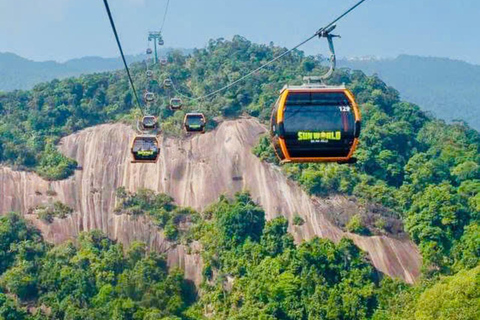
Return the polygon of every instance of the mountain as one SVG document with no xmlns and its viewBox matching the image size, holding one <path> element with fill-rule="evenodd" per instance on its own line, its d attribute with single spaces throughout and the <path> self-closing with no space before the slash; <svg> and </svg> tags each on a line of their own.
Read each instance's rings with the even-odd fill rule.
<svg viewBox="0 0 480 320">
<path fill-rule="evenodd" d="M 394 59 L 377 59 L 373 58 L 359 59 L 344 59 L 339 61 L 339 66 L 361 70 L 368 74 L 376 74 L 388 84 L 396 88 L 404 99 L 417 104 L 424 110 L 430 112 L 437 117 L 448 121 L 459 120 L 465 121 L 475 129 L 480 130 L 480 79 L 480 66 L 471 64 L 461 61 L 444 58 L 424 57 L 405 55 L 401 55 Z"/>
<path fill-rule="evenodd" d="M 160 159 L 156 164 L 131 164 L 129 151 L 136 121 L 141 114 L 135 103 L 124 71 L 105 72 L 39 84 L 29 91 L 0 92 L 0 317 L 18 319 L 218 319 L 452 319 L 478 319 L 480 288 L 477 279 L 480 272 L 480 134 L 463 123 L 449 124 L 422 111 L 418 106 L 400 99 L 399 92 L 376 76 L 367 76 L 362 71 L 337 70 L 330 83 L 346 85 L 356 97 L 362 114 L 362 128 L 356 164 L 348 165 L 315 163 L 279 165 L 266 130 L 271 109 L 283 84 L 300 84 L 302 75 L 318 74 L 325 70 L 317 59 L 295 52 L 241 84 L 200 103 L 196 98 L 218 89 L 283 52 L 283 48 L 255 44 L 238 35 L 231 40 L 217 39 L 188 57 L 176 51 L 168 55 L 168 65 L 152 67 L 155 77 L 147 80 L 144 63 L 132 64 L 131 72 L 138 91 L 148 88 L 157 95 L 148 112 L 161 118 Z M 186 112 L 203 112 L 208 119 L 207 134 L 191 137 L 182 132 L 182 122 Z M 182 110 L 174 112 L 167 107 L 171 96 L 178 94 L 185 98 Z M 160 84 L 167 76 L 176 84 L 172 90 Z"/>
<path fill-rule="evenodd" d="M 33 88 L 34 85 L 55 79 L 59 79 L 91 73 L 110 71 L 123 68 L 123 64 L 120 58 L 85 57 L 76 59 L 69 60 L 63 63 L 52 61 L 38 62 L 26 59 L 12 53 L 0 53 L 0 91 L 11 91 L 17 89 L 27 90 Z M 128 63 L 138 62 L 146 59 L 144 54 L 126 56 Z M 165 55 L 174 49 L 167 48 L 160 50 L 160 55 Z M 189 53 L 193 50 L 181 49 L 182 52 Z"/>
<path fill-rule="evenodd" d="M 177 261 L 186 257 L 178 257 L 177 248 L 172 251 L 166 250 L 169 246 L 161 234 L 154 231 L 148 222 L 136 221 L 124 215 L 119 216 L 114 213 L 116 189 L 122 186 L 133 192 L 146 188 L 171 195 L 179 205 L 201 211 L 224 194 L 231 196 L 243 190 L 248 190 L 254 200 L 264 208 L 268 221 L 281 214 L 291 222 L 297 212 L 305 222 L 301 227 L 290 227 L 297 242 L 319 236 L 337 241 L 346 236 L 353 239 L 356 244 L 368 253 L 374 265 L 383 272 L 411 283 L 419 276 L 421 259 L 414 244 L 408 240 L 401 240 L 386 236 L 366 237 L 345 233 L 326 218 L 342 210 L 361 211 L 360 207 L 341 195 L 329 199 L 311 198 L 298 186 L 291 184 L 282 174 L 253 155 L 250 151 L 267 130 L 254 119 L 243 119 L 222 123 L 215 131 L 183 141 L 179 139 L 162 139 L 163 153 L 156 165 L 138 165 L 130 163 L 129 142 L 133 139 L 134 131 L 126 125 L 105 125 L 85 130 L 64 139 L 60 142 L 60 150 L 67 156 L 74 157 L 81 167 L 71 179 L 61 182 L 49 183 L 34 174 L 24 174 L 4 168 L 0 168 L 0 190 L 5 190 L 1 197 L 9 201 L 0 206 L 0 215 L 11 211 L 26 212 L 31 208 L 47 202 L 60 201 L 73 208 L 77 213 L 66 219 L 60 219 L 51 224 L 35 221 L 48 240 L 58 243 L 77 237 L 80 231 L 100 229 L 113 239 L 120 240 L 127 245 L 136 240 L 148 243 L 151 247 L 169 254 L 169 260 Z M 188 270 L 196 270 L 192 280 L 201 283 L 200 270 L 192 266 L 186 266 Z"/>
<path fill-rule="evenodd" d="M 368 74 L 377 74 L 388 84 L 396 88 L 405 100 L 418 104 L 424 110 L 430 112 L 437 117 L 449 121 L 460 120 L 465 121 L 475 129 L 480 130 L 480 90 L 477 84 L 480 83 L 480 66 L 474 65 L 461 61 L 444 58 L 425 57 L 406 55 L 401 55 L 394 59 L 365 58 L 349 59 L 342 59 L 338 61 L 338 66 L 361 70 Z M 53 61 L 37 62 L 22 58 L 12 53 L 0 53 L 0 91 L 9 91 L 17 89 L 30 89 L 35 85 L 42 82 L 90 73 L 120 69 L 124 66 L 119 58 L 84 57 L 59 63 Z M 144 55 L 127 56 L 128 63 L 138 62 L 144 59 Z M 186 54 L 192 53 L 194 50 L 180 49 Z M 163 49 L 160 54 L 165 54 L 173 49 Z"/>
</svg>

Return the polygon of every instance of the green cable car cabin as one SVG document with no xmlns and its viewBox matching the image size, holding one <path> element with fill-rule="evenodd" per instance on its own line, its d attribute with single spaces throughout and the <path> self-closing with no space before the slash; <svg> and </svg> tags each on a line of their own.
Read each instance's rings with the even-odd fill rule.
<svg viewBox="0 0 480 320">
<path fill-rule="evenodd" d="M 131 151 L 133 158 L 132 163 L 156 163 L 160 154 L 159 141 L 155 135 L 140 135 L 135 137 L 132 143 Z"/>
<path fill-rule="evenodd" d="M 163 85 L 165 89 L 171 88 L 173 84 L 172 80 L 170 79 L 166 79 L 163 81 Z"/>
<path fill-rule="evenodd" d="M 183 104 L 182 100 L 179 98 L 175 98 L 177 97 L 170 99 L 170 109 L 173 111 L 180 110 L 182 108 Z"/>
<path fill-rule="evenodd" d="M 206 119 L 203 113 L 187 113 L 184 118 L 184 128 L 187 133 L 205 133 Z"/>
<path fill-rule="evenodd" d="M 158 121 L 157 117 L 151 115 L 147 115 L 142 118 L 140 129 L 141 127 L 142 131 L 147 131 L 158 130 Z"/>
<path fill-rule="evenodd" d="M 149 92 L 147 90 L 144 95 L 144 99 L 146 103 L 151 103 L 155 101 L 155 94 L 153 92 Z"/>
<path fill-rule="evenodd" d="M 288 87 L 283 88 L 273 110 L 271 120 L 271 130 L 272 142 L 276 153 L 281 162 L 326 162 L 353 163 L 357 160 L 353 156 L 357 146 L 361 127 L 361 115 L 357 104 L 352 93 L 348 89 L 341 87 L 303 86 L 293 87 Z"/>
</svg>

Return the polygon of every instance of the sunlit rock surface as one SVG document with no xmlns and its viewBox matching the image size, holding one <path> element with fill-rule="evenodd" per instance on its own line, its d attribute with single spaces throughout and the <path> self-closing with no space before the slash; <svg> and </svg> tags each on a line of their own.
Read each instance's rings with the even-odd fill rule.
<svg viewBox="0 0 480 320">
<path fill-rule="evenodd" d="M 32 173 L 18 172 L 0 166 L 0 213 L 15 211 L 23 213 L 39 227 L 47 240 L 58 243 L 77 236 L 80 231 L 98 229 L 107 233 L 110 237 L 128 245 L 132 241 L 137 240 L 147 242 L 153 250 L 164 252 L 168 255 L 168 264 L 183 267 L 187 277 L 198 284 L 201 280 L 201 260 L 198 254 L 199 244 L 194 244 L 194 250 L 170 244 L 147 218 L 114 214 L 116 188 L 124 186 L 130 191 L 146 188 L 171 195 L 179 205 L 192 207 L 199 210 L 216 201 L 221 194 L 233 195 L 237 191 L 248 190 L 252 196 L 265 210 L 268 220 L 281 215 L 291 220 L 298 213 L 306 222 L 301 226 L 295 226 L 291 223 L 290 231 L 297 242 L 317 236 L 339 241 L 343 237 L 349 237 L 362 249 L 367 251 L 374 266 L 382 272 L 412 283 L 420 275 L 421 257 L 415 245 L 409 239 L 402 240 L 381 236 L 368 237 L 345 233 L 326 218 L 337 212 L 348 210 L 352 212 L 359 210 L 356 204 L 341 196 L 324 199 L 310 197 L 295 183 L 287 179 L 278 168 L 262 162 L 250 152 L 265 129 L 255 118 L 223 122 L 215 131 L 184 140 L 162 139 L 162 153 L 157 164 L 130 164 L 129 144 L 135 133 L 130 127 L 122 124 L 108 124 L 87 129 L 62 139 L 59 149 L 66 155 L 76 159 L 82 168 L 67 181 L 47 182 Z M 27 214 L 28 209 L 39 204 L 57 200 L 62 201 L 75 209 L 76 213 L 66 219 L 56 219 L 52 224 L 48 225 Z"/>
</svg>

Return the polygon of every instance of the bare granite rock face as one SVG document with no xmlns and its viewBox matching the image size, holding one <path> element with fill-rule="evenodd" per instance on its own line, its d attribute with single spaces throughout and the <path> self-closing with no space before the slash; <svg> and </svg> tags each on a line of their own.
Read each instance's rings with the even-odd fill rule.
<svg viewBox="0 0 480 320">
<path fill-rule="evenodd" d="M 122 124 L 108 124 L 87 129 L 62 139 L 59 148 L 62 153 L 77 160 L 82 169 L 77 171 L 74 176 L 64 181 L 52 182 L 45 181 L 33 173 L 19 172 L 0 166 L 0 214 L 12 211 L 22 212 L 39 227 L 47 240 L 57 243 L 76 237 L 80 231 L 96 229 L 103 230 L 112 238 L 127 244 L 136 240 L 147 242 L 151 249 L 167 253 L 169 264 L 183 268 L 187 277 L 198 284 L 201 280 L 202 263 L 198 253 L 199 244 L 194 244 L 197 250 L 171 245 L 147 218 L 116 215 L 113 211 L 115 204 L 115 190 L 122 185 L 130 191 L 146 188 L 171 195 L 179 205 L 192 207 L 199 210 L 216 201 L 221 194 L 232 195 L 239 191 L 248 190 L 252 196 L 265 210 L 268 220 L 283 215 L 291 222 L 297 213 L 306 221 L 302 226 L 295 226 L 291 223 L 290 231 L 297 242 L 317 236 L 339 241 L 343 237 L 351 238 L 360 248 L 367 252 L 374 266 L 384 273 L 412 284 L 420 273 L 421 257 L 415 245 L 408 239 L 403 240 L 382 236 L 369 237 L 346 233 L 329 221 L 327 217 L 346 210 L 353 212 L 360 210 L 357 204 L 339 195 L 327 199 L 311 197 L 292 181 L 286 178 L 278 168 L 260 161 L 251 151 L 261 134 L 265 133 L 265 129 L 255 118 L 223 122 L 215 131 L 182 140 L 178 139 L 162 138 L 162 152 L 157 164 L 130 164 L 129 144 L 135 133 L 130 127 Z M 74 208 L 76 213 L 63 220 L 57 219 L 48 225 L 27 214 L 29 208 L 52 200 L 59 200 Z"/>
</svg>

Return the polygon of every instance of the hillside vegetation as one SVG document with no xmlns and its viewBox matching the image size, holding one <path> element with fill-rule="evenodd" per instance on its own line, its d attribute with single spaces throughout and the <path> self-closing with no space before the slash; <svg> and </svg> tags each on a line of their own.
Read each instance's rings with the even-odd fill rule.
<svg viewBox="0 0 480 320">
<path fill-rule="evenodd" d="M 9 257 L 2 272 L 2 288 L 10 295 L 0 296 L 0 316 L 3 308 L 22 313 L 21 305 L 31 300 L 59 312 L 59 318 L 71 319 L 82 318 L 77 312 L 98 312 L 108 318 L 129 319 L 150 319 L 145 315 L 150 311 L 158 317 L 200 318 L 205 315 L 223 319 L 446 319 L 455 311 L 465 319 L 476 319 L 480 308 L 478 296 L 480 253 L 480 134 L 462 123 L 448 125 L 425 114 L 415 105 L 401 101 L 398 92 L 374 76 L 367 76 L 360 71 L 336 71 L 331 83 L 344 83 L 356 94 L 364 119 L 357 165 L 309 164 L 283 166 L 282 170 L 312 194 L 322 196 L 337 193 L 355 196 L 366 204 L 376 204 L 402 220 L 409 235 L 417 243 L 424 258 L 424 278 L 412 288 L 379 276 L 352 242 L 344 240 L 337 245 L 318 239 L 296 246 L 286 232 L 287 222 L 281 218 L 266 223 L 263 211 L 244 193 L 232 200 L 222 199 L 200 214 L 172 206 L 170 197 L 147 192 L 133 195 L 120 190 L 118 214 L 148 215 L 173 241 L 199 240 L 203 245 L 204 283 L 195 302 L 190 301 L 191 292 L 182 290 L 184 280 L 180 279 L 169 287 L 177 294 L 175 303 L 153 299 L 146 285 L 125 294 L 118 285 L 125 266 L 111 273 L 91 262 L 118 245 L 96 235 L 92 246 L 106 245 L 87 257 L 90 262 L 76 266 L 75 250 L 83 251 L 82 244 L 72 249 L 72 263 L 82 277 L 88 271 L 90 278 L 69 285 L 69 291 L 84 283 L 89 285 L 80 289 L 81 300 L 70 301 L 52 286 L 45 289 L 36 269 L 49 261 L 49 250 L 38 237 L 31 239 L 32 230 L 10 235 L 8 226 L 14 218 L 2 218 L 5 245 L 0 254 Z M 18 91 L 0 95 L 0 161 L 10 165 L 36 171 L 47 179 L 62 179 L 72 174 L 77 164 L 56 151 L 55 144 L 63 136 L 85 127 L 111 121 L 132 121 L 138 115 L 123 71 L 85 76 L 38 85 L 31 91 Z M 286 83 L 300 84 L 302 75 L 319 73 L 319 61 L 296 51 L 274 66 L 209 101 L 196 104 L 187 103 L 185 110 L 174 113 L 165 108 L 169 94 L 156 85 L 156 92 L 160 98 L 153 112 L 162 116 L 164 133 L 179 136 L 184 111 L 203 111 L 210 120 L 249 114 L 266 121 L 281 86 Z M 194 51 L 189 57 L 174 51 L 169 57 L 169 65 L 156 70 L 155 85 L 168 76 L 172 78 L 178 91 L 185 96 L 199 96 L 217 89 L 285 50 L 274 46 L 256 45 L 237 35 L 231 42 L 221 39 L 210 42 L 206 49 Z M 382 215 L 377 215 L 371 224 L 366 223 L 368 217 L 354 216 L 344 227 L 353 232 L 366 233 L 388 231 L 389 225 Z M 266 161 L 276 162 L 267 138 L 262 138 L 253 152 Z M 140 63 L 132 67 L 138 88 L 146 88 L 145 66 Z M 169 276 L 154 261 L 147 263 L 162 275 L 151 278 L 163 289 Z M 96 306 L 95 302 L 104 285 L 109 285 L 108 294 L 114 307 L 104 303 Z M 466 292 L 448 305 L 437 302 L 450 299 L 449 292 L 462 289 Z M 36 289 L 34 297 L 22 296 L 22 287 L 15 289 L 14 283 Z M 178 224 L 183 221 L 192 225 L 186 233 Z M 25 253 L 18 243 L 37 247 Z M 30 274 L 21 268 L 31 267 L 26 261 L 33 261 Z M 20 298 L 17 305 L 11 299 L 11 293 Z M 476 279 L 470 286 L 464 285 L 466 279 Z M 56 298 L 54 304 L 43 295 Z M 165 303 L 177 306 L 171 309 L 164 307 Z M 127 258 L 118 254 L 119 262 Z M 75 316 L 65 315 L 70 310 Z"/>
<path fill-rule="evenodd" d="M 137 194 L 124 194 L 122 208 L 134 209 L 127 214 L 157 216 L 153 219 L 169 235 L 189 218 L 191 225 L 188 231 L 178 240 L 186 244 L 196 240 L 202 244 L 203 281 L 199 289 L 183 278 L 183 273 L 178 270 L 168 270 L 164 255 L 148 251 L 145 244 L 136 242 L 126 249 L 97 231 L 81 234 L 75 244 L 70 242 L 54 247 L 45 243 L 39 233 L 14 213 L 0 218 L 0 253 L 2 257 L 0 268 L 0 318 L 33 320 L 60 319 L 316 319 L 478 319 L 478 309 L 480 267 L 462 271 L 453 276 L 438 279 L 431 278 L 413 287 L 381 276 L 370 264 L 365 254 L 356 247 L 351 240 L 343 239 L 337 245 L 329 240 L 316 238 L 298 245 L 294 244 L 292 236 L 287 233 L 288 221 L 282 217 L 266 222 L 264 211 L 254 203 L 247 193 L 238 194 L 230 200 L 223 197 L 209 207 L 200 215 L 190 209 L 173 208 L 169 196 L 142 190 Z"/>
</svg>

